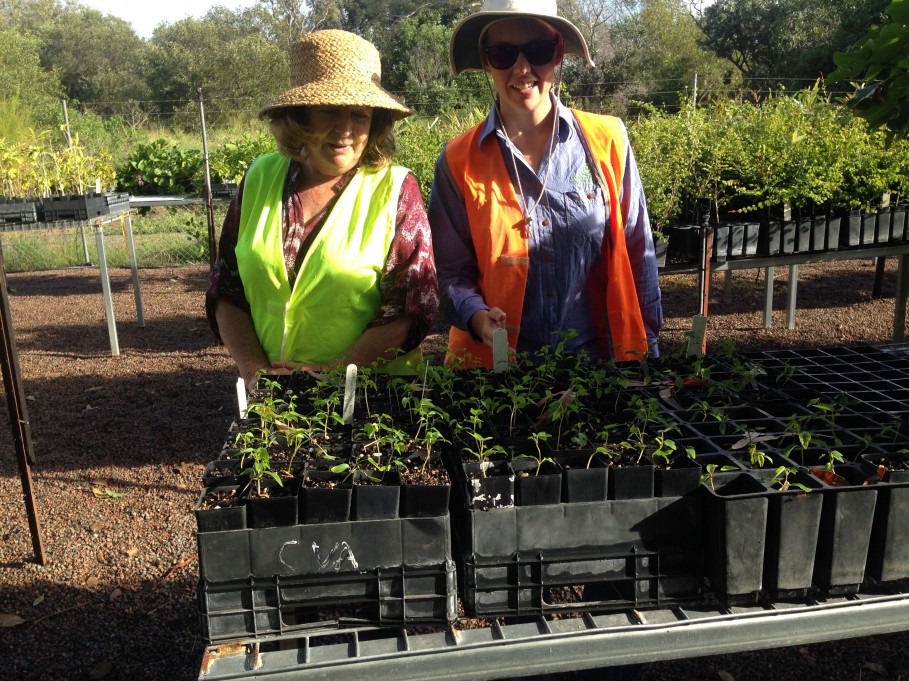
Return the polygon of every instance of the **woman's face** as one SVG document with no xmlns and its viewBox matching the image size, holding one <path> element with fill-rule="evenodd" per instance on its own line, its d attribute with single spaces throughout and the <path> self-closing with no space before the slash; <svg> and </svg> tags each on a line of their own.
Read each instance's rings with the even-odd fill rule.
<svg viewBox="0 0 909 681">
<path fill-rule="evenodd" d="M 358 164 L 367 144 L 373 112 L 372 107 L 348 106 L 317 106 L 307 109 L 307 132 L 305 145 L 308 155 L 307 161 L 314 172 L 327 177 L 339 177 Z"/>
<path fill-rule="evenodd" d="M 545 22 L 529 19 L 508 19 L 495 22 L 486 31 L 483 47 L 483 56 L 487 71 L 494 82 L 502 108 L 526 111 L 540 111 L 545 115 L 549 110 L 549 95 L 553 82 L 556 65 L 561 61 L 563 49 L 559 34 Z M 540 55 L 545 56 L 553 41 L 557 41 L 550 60 L 542 64 L 534 64 L 530 61 L 540 61 Z M 502 68 L 496 68 L 495 62 L 502 66 L 502 56 L 506 62 L 514 55 L 516 47 L 521 49 L 512 65 Z M 529 61 L 527 52 L 532 55 Z"/>
</svg>

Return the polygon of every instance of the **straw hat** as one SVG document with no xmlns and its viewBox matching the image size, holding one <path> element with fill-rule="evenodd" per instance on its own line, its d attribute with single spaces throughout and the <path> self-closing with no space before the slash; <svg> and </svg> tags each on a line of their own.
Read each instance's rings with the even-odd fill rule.
<svg viewBox="0 0 909 681">
<path fill-rule="evenodd" d="M 396 120 L 414 113 L 381 86 L 381 66 L 380 55 L 372 43 L 352 33 L 340 30 L 323 30 L 304 34 L 290 49 L 291 88 L 268 103 L 259 113 L 260 118 L 279 108 L 303 106 L 363 106 L 390 110 Z"/>
<path fill-rule="evenodd" d="M 483 62 L 480 55 L 479 42 L 484 31 L 494 21 L 510 18 L 536 18 L 549 24 L 563 36 L 565 54 L 572 54 L 582 57 L 589 65 L 593 66 L 586 42 L 579 30 L 569 21 L 558 16 L 556 0 L 484 0 L 480 11 L 465 18 L 455 28 L 450 39 L 450 63 L 452 72 L 456 75 L 465 70 L 483 70 Z"/>
<path fill-rule="evenodd" d="M 565 54 L 576 54 L 593 67 L 593 61 L 587 48 L 587 43 L 575 25 L 559 16 L 556 0 L 483 0 L 483 5 L 478 12 L 462 20 L 454 29 L 448 49 L 448 59 L 451 63 L 451 70 L 456 76 L 463 71 L 483 71 L 483 61 L 480 55 L 480 38 L 492 22 L 504 19 L 529 18 L 544 21 L 560 33 L 565 41 Z"/>
</svg>

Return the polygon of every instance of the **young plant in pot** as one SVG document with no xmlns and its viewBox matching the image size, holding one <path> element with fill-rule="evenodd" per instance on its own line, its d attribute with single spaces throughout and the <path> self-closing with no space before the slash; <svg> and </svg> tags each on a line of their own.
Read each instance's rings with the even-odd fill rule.
<svg viewBox="0 0 909 681">
<path fill-rule="evenodd" d="M 457 458 L 455 462 L 456 470 L 461 472 L 462 478 L 459 482 L 463 486 L 466 506 L 478 510 L 484 510 L 514 506 L 514 473 L 507 459 L 507 452 L 501 444 L 492 444 L 493 436 L 483 434 L 483 410 L 479 408 L 472 408 L 470 418 L 466 424 L 457 424 Z"/>
<path fill-rule="evenodd" d="M 397 518 L 399 513 L 401 485 L 400 469 L 406 466 L 400 459 L 406 448 L 408 434 L 395 426 L 390 416 L 374 413 L 372 418 L 363 425 L 356 435 L 352 463 L 353 472 L 352 476 L 353 488 L 352 511 L 354 520 L 375 520 Z"/>
<path fill-rule="evenodd" d="M 401 515 L 405 517 L 427 517 L 447 514 L 450 494 L 450 480 L 447 471 L 441 463 L 438 446 L 450 443 L 440 428 L 444 426 L 448 416 L 428 398 L 423 397 L 415 404 L 416 418 L 416 430 L 410 438 L 406 449 L 407 453 L 403 460 L 404 466 L 401 470 Z"/>
<path fill-rule="evenodd" d="M 520 506 L 555 504 L 561 502 L 561 471 L 556 462 L 543 447 L 551 435 L 546 432 L 534 432 L 530 437 L 533 447 L 515 455 L 512 459 L 512 467 L 515 472 L 516 503 Z"/>
<path fill-rule="evenodd" d="M 655 467 L 655 486 L 657 495 L 661 497 L 683 496 L 696 490 L 700 483 L 700 468 L 696 462 L 696 452 L 693 446 L 687 446 L 679 453 L 677 442 L 668 436 L 673 430 L 678 431 L 676 426 L 658 431 L 653 440 L 653 449 L 648 454 Z"/>
<path fill-rule="evenodd" d="M 616 453 L 615 448 L 610 442 L 610 434 L 621 425 L 613 421 L 599 427 L 592 441 L 588 444 L 586 435 L 580 434 L 576 435 L 575 442 L 579 449 L 554 455 L 562 470 L 562 500 L 570 503 L 579 502 L 606 501 L 608 494 L 608 480 L 611 462 Z"/>
<path fill-rule="evenodd" d="M 247 527 L 258 528 L 295 525 L 297 521 L 298 500 L 297 495 L 297 480 L 291 477 L 283 477 L 279 472 L 272 469 L 268 447 L 262 445 L 243 450 L 242 454 L 245 467 L 243 474 L 248 476 Z"/>
</svg>

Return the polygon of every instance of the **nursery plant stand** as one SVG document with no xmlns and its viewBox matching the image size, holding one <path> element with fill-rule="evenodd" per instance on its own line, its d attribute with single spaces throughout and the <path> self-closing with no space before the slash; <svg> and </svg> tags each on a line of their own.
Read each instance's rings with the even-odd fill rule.
<svg viewBox="0 0 909 681">
<path fill-rule="evenodd" d="M 0 239 L 5 234 L 36 230 L 55 231 L 83 230 L 90 226 L 94 231 L 99 263 L 99 271 L 111 352 L 112 357 L 120 354 L 105 246 L 104 227 L 118 223 L 124 232 L 129 257 L 133 286 L 138 325 L 145 327 L 144 313 L 137 262 L 132 231 L 131 216 L 128 208 L 117 213 L 107 214 L 87 220 L 63 220 L 51 222 L 38 222 L 26 224 L 0 225 Z"/>
<path fill-rule="evenodd" d="M 350 628 L 328 627 L 268 645 L 244 642 L 209 647 L 203 658 L 199 681 L 218 681 L 224 679 L 314 679 L 393 678 L 397 680 L 438 679 L 492 679 L 740 652 L 896 632 L 909 629 L 909 585 L 897 582 L 884 592 L 818 601 L 763 602 L 747 607 L 710 606 L 622 612 L 605 615 L 588 613 L 576 618 L 554 619 L 544 616 L 523 619 L 520 623 L 491 625 L 472 629 L 443 628 L 431 633 L 411 633 L 402 628 Z"/>
<path fill-rule="evenodd" d="M 775 267 L 788 265 L 790 272 L 789 284 L 787 296 L 787 329 L 795 329 L 795 321 L 798 269 L 798 265 L 845 260 L 898 257 L 898 267 L 894 317 L 894 341 L 905 341 L 905 332 L 907 297 L 907 282 L 909 275 L 909 243 L 876 247 L 851 248 L 832 251 L 787 254 L 764 257 L 747 258 L 718 261 L 712 265 L 713 272 L 726 272 L 725 286 L 726 298 L 731 296 L 731 271 L 746 269 L 765 269 L 765 293 L 764 328 L 771 328 L 773 289 Z M 709 279 L 706 285 L 708 290 L 700 296 L 709 295 Z"/>
</svg>

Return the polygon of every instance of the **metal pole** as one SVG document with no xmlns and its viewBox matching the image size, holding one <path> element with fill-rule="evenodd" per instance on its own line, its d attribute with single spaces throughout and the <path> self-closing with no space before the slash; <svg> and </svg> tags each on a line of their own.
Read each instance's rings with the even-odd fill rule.
<svg viewBox="0 0 909 681">
<path fill-rule="evenodd" d="M 64 99 L 62 103 L 64 119 L 64 126 L 65 134 L 67 139 L 68 147 L 72 149 L 72 141 L 69 122 L 68 116 L 68 112 L 66 100 Z"/>
<path fill-rule="evenodd" d="M 99 266 L 103 298 L 104 298 L 105 310 L 112 356 L 119 356 L 120 352 L 113 306 L 109 274 L 106 257 L 106 253 L 103 230 L 103 223 L 100 221 L 94 225 L 96 244 L 99 260 Z"/>
<path fill-rule="evenodd" d="M 206 195 L 206 209 L 208 225 L 209 256 L 210 264 L 210 268 L 214 269 L 216 257 L 215 225 L 209 160 L 202 88 L 197 88 L 201 125 L 203 150 L 204 172 Z"/>
<path fill-rule="evenodd" d="M 29 419 L 24 392 L 21 383 L 19 365 L 13 332 L 2 247 L 0 247 L 0 331 L 2 331 L 2 346 L 0 354 L 0 362 L 7 399 L 12 434 L 16 451 L 27 517 L 31 535 L 34 555 L 39 564 L 43 565 L 47 563 L 43 545 L 42 532 L 38 517 L 31 476 L 30 466 L 34 461 Z"/>
<path fill-rule="evenodd" d="M 68 110 L 65 98 L 62 102 L 64 121 L 64 129 L 67 140 L 68 148 L 72 149 L 73 144 L 71 134 L 68 116 Z M 85 235 L 84 226 L 80 226 L 80 233 L 83 250 L 84 260 L 84 266 L 91 266 L 90 256 Z"/>
<path fill-rule="evenodd" d="M 698 81 L 698 75 L 696 71 L 693 76 L 692 97 L 692 101 L 695 105 L 697 103 Z"/>
</svg>

